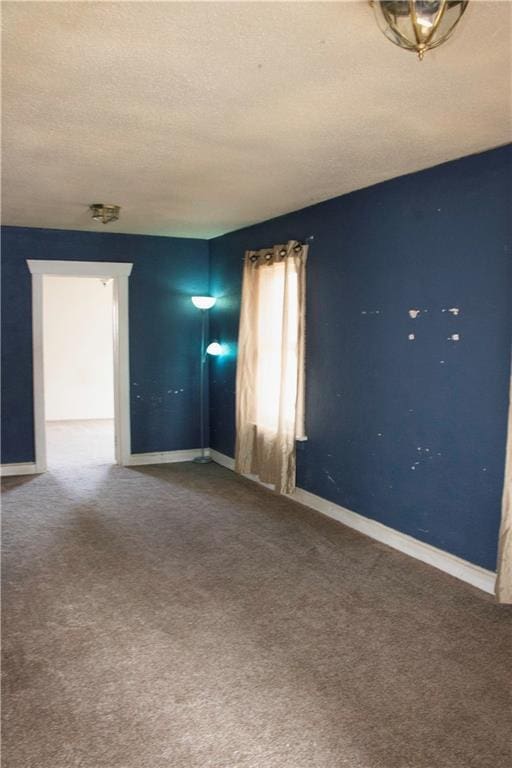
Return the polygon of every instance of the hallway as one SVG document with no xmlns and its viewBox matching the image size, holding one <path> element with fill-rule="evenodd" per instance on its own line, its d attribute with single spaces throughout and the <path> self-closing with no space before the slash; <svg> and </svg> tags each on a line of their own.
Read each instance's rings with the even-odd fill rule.
<svg viewBox="0 0 512 768">
<path fill-rule="evenodd" d="M 114 421 L 110 419 L 89 419 L 85 420 L 61 421 L 46 421 L 47 461 L 50 471 L 62 470 L 68 467 L 89 466 L 109 464 L 115 464 L 114 437 Z"/>
</svg>

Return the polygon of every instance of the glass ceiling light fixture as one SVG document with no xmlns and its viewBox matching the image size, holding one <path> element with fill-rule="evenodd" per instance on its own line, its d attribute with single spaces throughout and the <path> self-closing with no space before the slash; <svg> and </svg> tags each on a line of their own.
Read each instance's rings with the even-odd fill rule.
<svg viewBox="0 0 512 768">
<path fill-rule="evenodd" d="M 120 206 L 118 205 L 99 203 L 90 204 L 90 209 L 92 212 L 92 216 L 93 220 L 105 224 L 119 219 L 120 210 Z"/>
<path fill-rule="evenodd" d="M 370 4 L 374 9 L 378 25 L 386 37 L 398 46 L 404 49 L 416 52 L 421 61 L 424 56 L 425 52 L 437 47 L 443 43 L 450 37 L 461 18 L 468 4 L 468 0 L 370 0 Z"/>
</svg>

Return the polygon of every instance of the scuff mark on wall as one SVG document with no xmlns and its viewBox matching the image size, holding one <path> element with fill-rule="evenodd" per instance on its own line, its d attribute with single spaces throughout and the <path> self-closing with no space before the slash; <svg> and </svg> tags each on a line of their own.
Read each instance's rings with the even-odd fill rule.
<svg viewBox="0 0 512 768">
<path fill-rule="evenodd" d="M 337 488 L 338 488 L 335 480 L 334 479 L 326 469 L 323 470 L 329 481 L 330 482 Z"/>
<path fill-rule="evenodd" d="M 452 314 L 454 316 L 458 316 L 460 312 L 460 308 L 454 307 L 450 308 L 442 308 L 441 312 L 442 311 L 444 313 L 448 312 Z"/>
</svg>

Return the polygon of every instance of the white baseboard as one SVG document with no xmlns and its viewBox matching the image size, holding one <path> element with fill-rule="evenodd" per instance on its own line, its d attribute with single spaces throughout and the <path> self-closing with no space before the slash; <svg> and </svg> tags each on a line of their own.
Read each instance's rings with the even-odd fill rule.
<svg viewBox="0 0 512 768">
<path fill-rule="evenodd" d="M 472 563 L 373 520 L 351 511 L 302 489 L 297 488 L 290 498 L 342 523 L 376 540 L 443 571 L 484 591 L 493 594 L 495 584 L 496 574 Z"/>
<path fill-rule="evenodd" d="M 200 455 L 201 449 L 196 449 L 136 454 L 130 455 L 126 466 L 136 466 L 167 463 L 188 462 Z M 43 471 L 37 468 L 35 463 L 13 463 L 0 465 L 0 476 L 12 476 L 34 474 Z M 209 449 L 206 449 L 206 455 L 210 455 Z"/>
<path fill-rule="evenodd" d="M 217 451 L 213 449 L 209 449 L 209 453 L 213 461 L 229 469 L 234 471 L 235 466 L 235 462 L 234 458 L 232 458 Z"/>
<path fill-rule="evenodd" d="M 13 463 L 7 464 L 0 465 L 0 477 L 15 476 L 28 475 L 32 474 L 36 474 L 38 471 L 35 463 Z"/>
<path fill-rule="evenodd" d="M 126 466 L 136 466 L 167 463 L 188 462 L 200 455 L 201 449 L 197 449 L 183 450 L 134 454 L 130 455 Z M 209 456 L 210 452 L 208 449 L 204 452 Z"/>
<path fill-rule="evenodd" d="M 496 577 L 495 573 L 382 524 L 338 505 L 300 488 L 296 489 L 288 498 L 306 506 L 401 552 L 428 564 L 485 592 L 493 594 Z M 215 462 L 234 471 L 234 459 L 211 449 L 209 453 Z M 255 477 L 247 475 L 249 479 L 259 482 Z"/>
</svg>

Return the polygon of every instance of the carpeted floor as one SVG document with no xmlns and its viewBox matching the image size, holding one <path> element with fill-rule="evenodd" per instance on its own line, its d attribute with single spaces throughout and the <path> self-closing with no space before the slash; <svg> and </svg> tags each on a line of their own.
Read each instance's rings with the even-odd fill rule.
<svg viewBox="0 0 512 768">
<path fill-rule="evenodd" d="M 505 768 L 512 765 L 510 675 L 512 667 L 511 612 L 482 593 L 253 484 L 216 465 L 186 464 L 125 469 L 100 462 L 87 466 L 63 460 L 44 476 L 5 479 L 3 492 L 4 733 L 3 768 Z"/>
<path fill-rule="evenodd" d="M 78 466 L 106 465 L 115 463 L 114 436 L 114 419 L 91 419 L 89 420 L 59 421 L 46 421 L 46 430 L 47 463 L 49 470 L 69 469 L 73 466 Z"/>
</svg>

